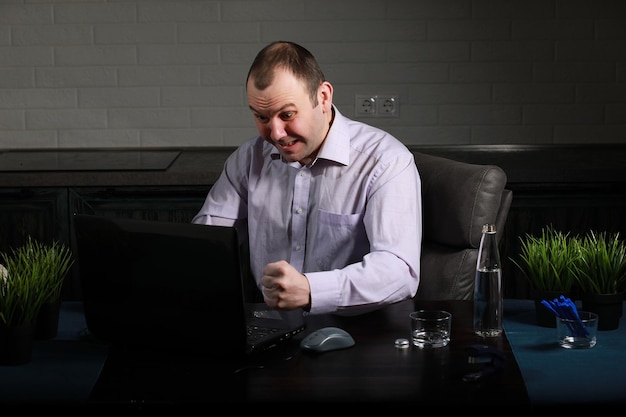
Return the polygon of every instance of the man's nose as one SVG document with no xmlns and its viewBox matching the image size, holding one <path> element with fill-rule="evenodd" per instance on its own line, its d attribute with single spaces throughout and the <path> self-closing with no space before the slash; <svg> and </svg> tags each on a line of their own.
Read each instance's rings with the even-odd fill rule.
<svg viewBox="0 0 626 417">
<path fill-rule="evenodd" d="M 279 119 L 273 119 L 270 123 L 270 137 L 275 141 L 277 141 L 286 136 L 285 127 L 285 123 Z"/>
</svg>

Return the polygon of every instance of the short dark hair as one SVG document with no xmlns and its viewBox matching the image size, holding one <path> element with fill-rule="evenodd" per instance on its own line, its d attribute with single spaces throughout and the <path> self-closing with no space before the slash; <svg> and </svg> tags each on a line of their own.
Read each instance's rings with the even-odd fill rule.
<svg viewBox="0 0 626 417">
<path fill-rule="evenodd" d="M 295 43 L 287 41 L 276 41 L 269 44 L 260 51 L 255 58 L 249 70 L 246 80 L 246 86 L 251 77 L 253 78 L 255 87 L 260 90 L 265 90 L 273 81 L 276 68 L 282 68 L 288 70 L 297 78 L 305 82 L 312 102 L 314 107 L 318 105 L 317 98 L 317 92 L 321 83 L 325 81 L 324 75 L 314 56 L 305 48 Z"/>
</svg>

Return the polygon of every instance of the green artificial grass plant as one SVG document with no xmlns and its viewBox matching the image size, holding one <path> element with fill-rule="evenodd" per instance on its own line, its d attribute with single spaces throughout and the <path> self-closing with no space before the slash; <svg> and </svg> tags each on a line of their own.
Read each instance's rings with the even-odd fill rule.
<svg viewBox="0 0 626 417">
<path fill-rule="evenodd" d="M 0 270 L 0 326 L 33 326 L 40 308 L 43 303 L 60 300 L 62 286 L 66 275 L 73 263 L 71 251 L 61 243 L 55 242 L 51 245 L 45 245 L 30 238 L 28 242 L 21 246 L 6 253 L 0 254 L 0 262 L 3 266 Z"/>
<path fill-rule="evenodd" d="M 572 290 L 576 281 L 571 269 L 579 254 L 576 246 L 570 244 L 570 235 L 557 230 L 552 226 L 543 227 L 539 236 L 528 234 L 520 238 L 521 244 L 521 252 L 518 260 L 510 258 L 513 263 L 521 270 L 532 288 L 539 291 L 558 292 L 567 292 Z"/>
<path fill-rule="evenodd" d="M 623 286 L 626 282 L 626 243 L 619 238 L 619 233 L 609 234 L 605 232 L 590 231 L 584 236 L 572 239 L 572 245 L 578 254 L 572 268 L 573 274 L 582 292 L 592 294 L 614 294 L 624 290 Z"/>
</svg>

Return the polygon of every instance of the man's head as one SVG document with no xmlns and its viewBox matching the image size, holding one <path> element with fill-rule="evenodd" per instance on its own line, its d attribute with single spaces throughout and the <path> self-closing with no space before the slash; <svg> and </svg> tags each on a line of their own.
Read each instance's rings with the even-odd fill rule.
<svg viewBox="0 0 626 417">
<path fill-rule="evenodd" d="M 260 135 L 279 150 L 284 159 L 290 162 L 299 161 L 304 164 L 312 162 L 328 132 L 332 116 L 332 85 L 327 82 L 316 60 L 308 50 L 294 43 L 281 41 L 272 43 L 261 50 L 253 62 L 247 77 L 246 88 L 249 106 L 253 113 Z"/>
</svg>

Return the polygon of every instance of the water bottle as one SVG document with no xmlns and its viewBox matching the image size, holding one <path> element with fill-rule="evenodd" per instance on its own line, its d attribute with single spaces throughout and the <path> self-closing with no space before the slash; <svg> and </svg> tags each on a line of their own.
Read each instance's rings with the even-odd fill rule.
<svg viewBox="0 0 626 417">
<path fill-rule="evenodd" d="M 473 324 L 475 334 L 482 337 L 493 337 L 502 334 L 503 298 L 501 276 L 501 266 L 495 225 L 489 224 L 485 224 L 482 229 L 482 234 L 479 249 L 476 270 L 474 292 L 474 301 Z"/>
</svg>

